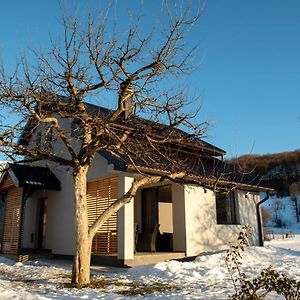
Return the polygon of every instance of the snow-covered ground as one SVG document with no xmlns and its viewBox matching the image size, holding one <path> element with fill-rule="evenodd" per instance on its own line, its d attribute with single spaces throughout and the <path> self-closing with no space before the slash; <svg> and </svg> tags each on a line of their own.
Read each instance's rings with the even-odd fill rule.
<svg viewBox="0 0 300 300">
<path fill-rule="evenodd" d="M 103 275 L 110 280 L 117 280 L 125 283 L 132 281 L 145 284 L 158 283 L 165 283 L 176 285 L 178 289 L 170 291 L 131 297 L 131 299 L 141 298 L 146 299 L 158 298 L 165 299 L 226 299 L 234 291 L 224 262 L 225 252 L 198 256 L 194 262 L 181 262 L 175 261 L 163 262 L 155 265 L 136 267 L 129 269 L 112 269 L 99 268 L 93 269 L 93 274 L 98 276 Z M 122 299 L 127 297 L 115 292 L 125 287 L 119 286 L 108 286 L 106 290 L 83 288 L 85 289 L 64 288 L 58 287 L 61 283 L 69 281 L 71 268 L 69 263 L 57 261 L 51 263 L 41 261 L 22 263 L 16 263 L 1 256 L 0 261 L 0 299 L 113 299 Z M 300 234 L 293 238 L 276 240 L 266 243 L 265 247 L 250 247 L 243 254 L 243 270 L 250 276 L 256 275 L 263 269 L 271 265 L 277 270 L 300 280 Z M 270 299 L 284 299 L 273 294 Z"/>
<path fill-rule="evenodd" d="M 233 294 L 233 287 L 225 263 L 225 252 L 201 255 L 191 262 L 182 262 L 174 261 L 164 262 L 154 265 L 136 267 L 129 269 L 124 269 L 92 267 L 93 279 L 104 277 L 112 284 L 103 289 L 94 289 L 86 288 L 82 289 L 68 288 L 62 288 L 61 284 L 70 282 L 71 268 L 71 263 L 64 261 L 39 261 L 19 263 L 0 257 L 0 299 L 23 299 L 27 300 L 40 299 L 123 299 L 127 296 L 117 294 L 120 290 L 128 288 L 128 283 L 133 282 L 142 285 L 165 284 L 174 285 L 177 289 L 149 294 L 132 296 L 131 299 L 143 298 L 150 299 L 154 298 L 169 299 L 227 299 L 229 295 Z M 272 265 L 275 270 L 286 274 L 290 277 L 300 280 L 300 225 L 296 222 L 294 204 L 289 197 L 284 198 L 273 198 L 265 203 L 264 207 L 272 213 L 273 217 L 269 222 L 268 230 L 275 239 L 265 243 L 265 247 L 249 247 L 243 254 L 243 261 L 242 270 L 251 278 L 258 274 L 264 269 Z M 274 213 L 281 218 L 284 228 L 276 228 Z M 295 237 L 284 239 L 285 233 L 291 231 L 297 235 Z M 284 299 L 281 297 L 273 294 L 267 299 Z"/>
</svg>

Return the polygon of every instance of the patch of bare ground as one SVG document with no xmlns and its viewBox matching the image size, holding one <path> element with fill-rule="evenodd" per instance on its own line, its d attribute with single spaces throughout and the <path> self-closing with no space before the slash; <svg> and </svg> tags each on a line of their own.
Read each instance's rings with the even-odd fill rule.
<svg viewBox="0 0 300 300">
<path fill-rule="evenodd" d="M 158 292 L 163 292 L 168 291 L 179 290 L 179 287 L 175 285 L 157 282 L 150 284 L 144 284 L 128 280 L 114 279 L 109 279 L 102 277 L 95 280 L 92 280 L 90 284 L 78 287 L 71 283 L 63 283 L 58 286 L 61 288 L 86 288 L 99 289 L 105 291 L 109 287 L 119 287 L 119 289 L 115 291 L 115 293 L 128 296 L 137 295 L 144 295 L 153 293 Z"/>
</svg>

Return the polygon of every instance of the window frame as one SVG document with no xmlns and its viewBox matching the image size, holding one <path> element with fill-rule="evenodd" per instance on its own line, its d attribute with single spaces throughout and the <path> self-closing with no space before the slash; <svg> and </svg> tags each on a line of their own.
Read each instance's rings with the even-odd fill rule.
<svg viewBox="0 0 300 300">
<path fill-rule="evenodd" d="M 222 225 L 237 225 L 239 224 L 238 215 L 238 205 L 237 196 L 236 194 L 234 191 L 227 193 L 217 193 L 216 196 L 216 223 Z"/>
<path fill-rule="evenodd" d="M 82 126 L 82 122 L 78 117 L 77 119 L 76 117 L 72 119 L 71 124 L 71 137 L 74 138 L 78 139 L 82 139 L 83 135 L 83 131 L 81 127 Z"/>
</svg>

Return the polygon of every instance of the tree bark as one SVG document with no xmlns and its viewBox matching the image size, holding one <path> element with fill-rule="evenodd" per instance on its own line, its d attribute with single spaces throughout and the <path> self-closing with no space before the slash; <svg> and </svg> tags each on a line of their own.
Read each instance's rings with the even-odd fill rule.
<svg viewBox="0 0 300 300">
<path fill-rule="evenodd" d="M 86 174 L 89 167 L 80 167 L 74 174 L 74 185 L 75 195 L 74 199 L 75 213 L 75 240 L 76 244 L 72 274 L 72 283 L 77 286 L 82 286 L 90 283 L 90 269 L 91 247 L 92 242 L 89 234 L 88 219 L 87 205 L 86 198 Z"/>
</svg>

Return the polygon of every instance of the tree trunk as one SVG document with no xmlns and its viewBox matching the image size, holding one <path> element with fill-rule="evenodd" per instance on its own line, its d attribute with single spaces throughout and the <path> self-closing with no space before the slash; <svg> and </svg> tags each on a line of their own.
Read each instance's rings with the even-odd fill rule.
<svg viewBox="0 0 300 300">
<path fill-rule="evenodd" d="M 91 247 L 92 242 L 89 234 L 88 219 L 87 209 L 86 194 L 86 174 L 89 167 L 81 167 L 74 173 L 74 183 L 75 197 L 74 201 L 75 211 L 75 238 L 76 246 L 73 265 L 72 276 L 72 283 L 77 286 L 85 285 L 90 283 L 90 269 Z"/>
</svg>

